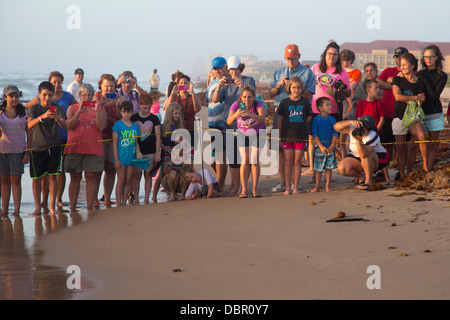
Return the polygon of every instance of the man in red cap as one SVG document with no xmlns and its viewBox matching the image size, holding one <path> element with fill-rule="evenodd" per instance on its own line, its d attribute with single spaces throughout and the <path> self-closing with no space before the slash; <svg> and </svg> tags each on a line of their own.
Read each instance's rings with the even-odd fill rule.
<svg viewBox="0 0 450 320">
<path fill-rule="evenodd" d="M 273 118 L 273 124 L 272 129 L 277 129 L 278 121 L 277 109 L 281 100 L 282 100 L 290 96 L 285 92 L 285 87 L 287 84 L 289 79 L 297 75 L 304 82 L 304 91 L 302 95 L 311 102 L 312 96 L 315 92 L 315 77 L 311 69 L 301 64 L 300 59 L 301 55 L 297 45 L 293 44 L 286 45 L 284 57 L 286 62 L 286 66 L 275 71 L 273 78 L 270 83 L 270 96 L 274 98 L 274 102 L 275 112 Z M 280 182 L 271 190 L 274 192 L 281 192 L 285 191 L 284 174 L 284 154 L 280 144 L 278 144 L 279 158 L 279 167 Z M 271 145 L 274 145 L 273 139 Z"/>
</svg>

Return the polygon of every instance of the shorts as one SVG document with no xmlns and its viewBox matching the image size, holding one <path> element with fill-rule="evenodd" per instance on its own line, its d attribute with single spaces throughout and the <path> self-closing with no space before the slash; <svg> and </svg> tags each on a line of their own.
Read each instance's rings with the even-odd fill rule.
<svg viewBox="0 0 450 320">
<path fill-rule="evenodd" d="M 108 161 L 109 162 L 114 163 L 114 157 L 112 141 L 105 141 L 103 142 L 104 152 L 104 161 Z"/>
<path fill-rule="evenodd" d="M 24 172 L 24 168 L 23 161 L 24 153 L 20 152 L 22 153 L 10 153 L 0 154 L 0 175 L 22 175 Z"/>
<path fill-rule="evenodd" d="M 408 131 L 408 127 L 407 129 L 402 123 L 402 120 L 399 118 L 394 118 L 392 121 L 392 131 L 394 135 L 394 136 L 401 135 L 407 135 Z"/>
<path fill-rule="evenodd" d="M 291 150 L 293 149 L 301 151 L 301 150 L 305 150 L 307 147 L 307 143 L 305 142 L 283 142 L 282 145 L 283 150 Z"/>
<path fill-rule="evenodd" d="M 336 168 L 336 159 L 335 152 L 325 154 L 319 149 L 321 148 L 315 148 L 313 170 L 317 172 L 322 172 L 325 170 L 332 170 Z"/>
<path fill-rule="evenodd" d="M 385 117 L 385 121 L 383 126 L 382 131 L 380 134 L 380 139 L 382 143 L 391 143 L 395 142 L 395 138 L 392 130 L 392 126 L 393 118 L 387 117 Z"/>
<path fill-rule="evenodd" d="M 52 175 L 62 174 L 62 150 L 61 146 L 56 146 L 47 149 L 36 151 L 31 151 L 30 160 L 30 176 L 34 179 L 43 177 L 45 174 Z"/>
<path fill-rule="evenodd" d="M 143 154 L 142 156 L 146 158 L 146 159 L 150 159 L 149 163 L 149 167 L 146 169 L 145 170 L 137 166 L 134 166 L 134 172 L 139 172 L 143 171 L 149 173 L 153 169 L 155 162 L 155 155 L 154 153 L 152 154 Z"/>
<path fill-rule="evenodd" d="M 376 168 L 374 172 L 381 170 L 385 167 L 386 167 L 390 160 L 389 158 L 389 154 L 387 153 L 376 153 L 378 157 L 378 168 Z M 355 159 L 359 161 L 361 161 L 361 157 L 357 157 L 351 153 L 348 153 L 345 157 L 345 158 L 350 157 Z"/>
<path fill-rule="evenodd" d="M 423 122 L 425 129 L 427 132 L 440 131 L 444 130 L 444 117 L 442 113 L 440 113 L 438 117 L 436 117 L 433 115 L 429 115 Z M 428 119 L 429 116 L 432 119 Z"/>
<path fill-rule="evenodd" d="M 104 169 L 104 159 L 102 156 L 89 154 L 70 153 L 65 155 L 65 159 L 64 166 L 65 172 L 71 173 L 92 172 L 102 172 Z"/>
<path fill-rule="evenodd" d="M 254 147 L 259 148 L 263 148 L 265 144 L 265 139 L 261 141 L 260 142 L 260 137 L 259 133 L 255 135 L 246 135 L 242 133 L 239 133 L 236 137 L 235 143 L 236 143 L 242 144 L 242 141 L 244 141 L 244 146 L 247 148 L 251 146 Z M 237 146 L 241 148 L 241 145 Z"/>
</svg>

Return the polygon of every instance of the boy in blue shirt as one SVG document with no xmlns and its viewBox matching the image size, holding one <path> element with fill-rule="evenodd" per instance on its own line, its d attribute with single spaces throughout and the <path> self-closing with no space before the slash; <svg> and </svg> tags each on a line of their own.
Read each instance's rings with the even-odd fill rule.
<svg viewBox="0 0 450 320">
<path fill-rule="evenodd" d="M 332 171 L 336 166 L 335 146 L 338 139 L 338 133 L 333 127 L 336 122 L 335 118 L 330 115 L 332 108 L 330 99 L 326 97 L 321 97 L 316 101 L 316 105 L 320 113 L 315 116 L 312 122 L 312 127 L 311 127 L 313 139 L 316 144 L 314 159 L 314 168 L 316 180 L 315 188 L 312 189 L 311 192 L 318 192 L 320 189 L 320 182 L 323 171 L 325 171 L 326 183 L 326 189 L 328 192 L 333 190 L 330 186 Z"/>
</svg>

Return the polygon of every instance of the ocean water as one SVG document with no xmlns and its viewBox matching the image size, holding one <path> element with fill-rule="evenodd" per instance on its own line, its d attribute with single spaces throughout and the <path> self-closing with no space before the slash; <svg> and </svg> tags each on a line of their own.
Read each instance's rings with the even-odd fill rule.
<svg viewBox="0 0 450 320">
<path fill-rule="evenodd" d="M 67 288 L 66 281 L 69 275 L 65 270 L 41 264 L 43 253 L 39 248 L 38 241 L 39 237 L 55 232 L 63 228 L 75 226 L 99 214 L 104 213 L 105 206 L 91 212 L 87 212 L 85 204 L 85 192 L 84 185 L 82 181 L 78 205 L 79 212 L 69 212 L 68 188 L 70 181 L 70 176 L 66 173 L 66 187 L 62 198 L 65 205 L 59 213 L 54 215 L 44 214 L 37 216 L 29 216 L 34 210 L 34 202 L 32 190 L 32 180 L 29 174 L 28 164 L 22 177 L 22 197 L 20 214 L 18 217 L 10 216 L 0 218 L 0 300 L 15 299 L 72 299 L 89 290 L 93 289 L 95 285 L 82 277 L 82 290 L 71 290 Z M 3 88 L 10 84 L 16 85 L 23 94 L 21 101 L 26 102 L 35 97 L 39 83 L 48 79 L 48 73 L 0 73 L 0 92 L 3 93 Z M 86 76 L 83 82 L 90 83 L 96 89 L 99 76 Z M 165 192 L 161 190 L 158 195 L 158 202 L 167 202 L 168 198 Z M 64 75 L 66 79 L 63 85 L 64 91 L 73 80 L 73 75 Z M 147 90 L 149 85 L 147 79 L 138 79 L 139 85 Z M 140 198 L 142 203 L 144 188 L 144 180 L 142 177 Z M 10 213 L 14 210 L 12 194 L 9 206 Z M 164 92 L 169 82 L 162 82 L 160 88 Z M 99 190 L 99 198 L 103 193 L 103 187 L 101 183 Z M 115 189 L 112 193 L 112 200 L 115 201 Z M 158 204 L 148 204 L 149 208 Z"/>
<path fill-rule="evenodd" d="M 22 101 L 28 101 L 37 95 L 38 86 L 40 82 L 48 80 L 49 73 L 24 73 L 0 72 L 0 82 L 1 96 L 3 93 L 3 88 L 10 84 L 16 85 L 23 94 Z M 83 81 L 92 85 L 96 90 L 98 87 L 98 81 L 101 75 L 102 74 L 96 75 L 86 75 Z M 74 79 L 73 74 L 64 74 L 63 90 L 66 90 L 68 86 Z M 140 87 L 141 87 L 145 90 L 149 90 L 149 85 L 148 78 L 138 78 L 137 80 Z M 170 82 L 168 78 L 166 80 L 163 76 L 160 83 L 160 91 L 164 93 Z"/>
</svg>

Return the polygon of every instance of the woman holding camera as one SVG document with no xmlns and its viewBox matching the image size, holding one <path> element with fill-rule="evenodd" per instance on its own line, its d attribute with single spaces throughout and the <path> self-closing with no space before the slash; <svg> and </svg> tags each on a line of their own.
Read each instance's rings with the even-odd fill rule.
<svg viewBox="0 0 450 320">
<path fill-rule="evenodd" d="M 336 42 L 329 42 L 323 53 L 322 52 L 320 63 L 313 65 L 311 68 L 316 78 L 316 90 L 312 100 L 312 110 L 314 114 L 320 113 L 316 106 L 317 99 L 321 97 L 327 97 L 331 100 L 332 110 L 331 114 L 336 120 L 338 122 L 342 120 L 343 107 L 342 102 L 351 96 L 350 81 L 347 71 L 343 68 L 339 51 L 340 47 Z M 342 157 L 345 157 L 347 150 L 346 141 L 348 137 L 344 134 L 340 134 Z M 310 143 L 310 147 L 314 144 Z"/>
<path fill-rule="evenodd" d="M 103 181 L 104 194 L 103 201 L 104 205 L 109 206 L 116 204 L 110 200 L 111 194 L 114 187 L 116 171 L 114 165 L 114 158 L 112 146 L 112 128 L 115 122 L 116 122 L 122 118 L 118 110 L 118 105 L 125 99 L 116 93 L 116 80 L 114 76 L 110 74 L 103 74 L 98 81 L 98 85 L 99 91 L 95 94 L 94 99 L 98 105 L 106 110 L 107 118 L 106 125 L 102 133 L 104 152 L 104 171 L 105 173 Z M 98 201 L 94 201 L 94 206 L 98 206 Z"/>
<path fill-rule="evenodd" d="M 105 128 L 107 115 L 105 109 L 101 107 L 95 102 L 92 101 L 95 93 L 94 88 L 89 84 L 85 83 L 80 86 L 78 92 L 81 102 L 70 106 L 67 112 L 68 136 L 67 145 L 64 152 L 66 158 L 65 163 L 65 171 L 70 173 L 69 196 L 71 211 L 75 211 L 77 203 L 81 180 L 83 170 L 86 180 L 86 195 L 87 209 L 92 210 L 94 200 L 98 192 L 101 174 L 104 169 L 104 153 L 102 141 L 102 130 Z"/>
<path fill-rule="evenodd" d="M 225 104 L 223 115 L 224 122 L 226 123 L 229 115 L 232 104 L 239 100 L 242 92 L 242 88 L 249 86 L 256 90 L 256 86 L 254 78 L 241 75 L 245 68 L 245 64 L 243 64 L 238 56 L 231 56 L 227 62 L 228 69 L 231 79 L 224 76 L 220 79 L 212 98 L 213 102 L 216 103 L 220 102 Z M 240 195 L 240 165 L 237 161 L 237 155 L 238 151 L 237 146 L 237 141 L 235 140 L 233 152 L 227 152 L 227 155 L 233 155 L 233 159 L 228 159 L 229 163 L 231 179 L 230 188 L 225 193 L 231 196 L 236 196 Z M 237 129 L 237 123 L 235 121 L 230 125 L 226 124 L 223 130 L 230 129 Z M 224 142 L 224 151 L 226 148 L 226 139 L 234 139 L 235 135 L 226 135 Z"/>
<path fill-rule="evenodd" d="M 369 115 L 365 115 L 359 120 L 349 120 L 337 122 L 334 126 L 335 131 L 345 134 L 350 134 L 349 153 L 339 162 L 338 169 L 339 173 L 344 176 L 356 177 L 360 182 L 358 189 L 367 191 L 372 183 L 372 177 L 375 172 L 382 169 L 388 164 L 389 156 L 386 150 L 381 144 L 380 138 L 376 129 L 375 121 L 373 117 Z M 363 181 L 362 173 L 365 173 L 365 180 Z"/>
</svg>

